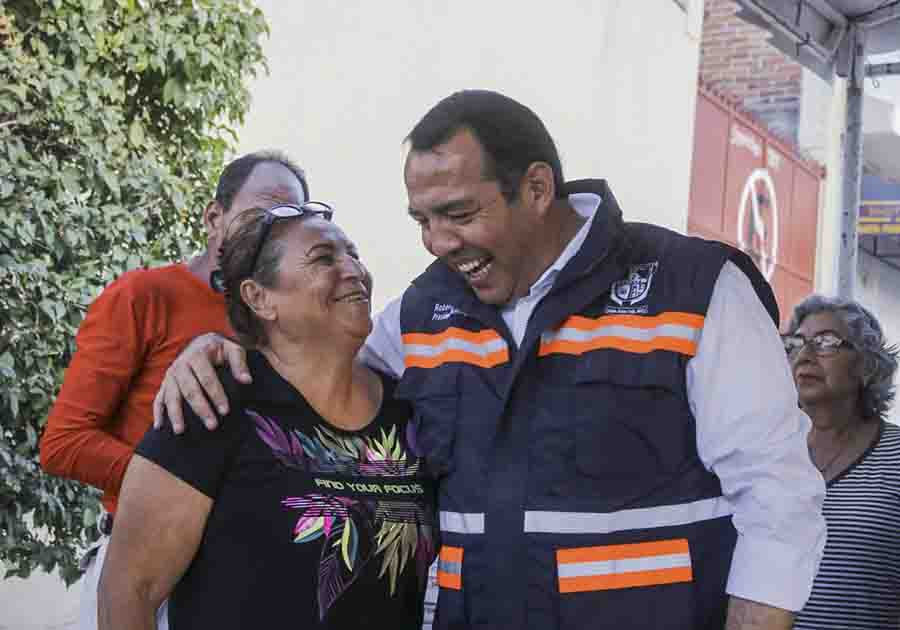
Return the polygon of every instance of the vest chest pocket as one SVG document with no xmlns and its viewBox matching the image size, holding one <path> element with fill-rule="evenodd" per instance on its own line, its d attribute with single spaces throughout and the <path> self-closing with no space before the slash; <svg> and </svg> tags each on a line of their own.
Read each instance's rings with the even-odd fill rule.
<svg viewBox="0 0 900 630">
<path fill-rule="evenodd" d="M 685 366 L 678 356 L 672 353 L 655 352 L 648 355 L 626 356 L 618 352 L 608 352 L 585 358 L 576 369 L 575 396 L 575 464 L 578 474 L 583 477 L 579 494 L 614 497 L 623 502 L 641 496 L 664 481 L 683 466 L 696 452 L 693 417 L 690 411 L 683 382 Z"/>
</svg>

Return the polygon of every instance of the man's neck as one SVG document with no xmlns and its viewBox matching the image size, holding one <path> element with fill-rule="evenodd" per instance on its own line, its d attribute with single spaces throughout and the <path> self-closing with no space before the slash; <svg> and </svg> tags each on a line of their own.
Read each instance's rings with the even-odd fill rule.
<svg viewBox="0 0 900 630">
<path fill-rule="evenodd" d="M 208 250 L 207 250 L 188 260 L 186 263 L 187 269 L 205 284 L 209 285 L 211 273 L 215 268 L 212 258 Z"/>
<path fill-rule="evenodd" d="M 514 297 L 513 302 L 527 294 L 534 285 L 559 258 L 584 224 L 587 219 L 570 206 L 566 200 L 557 200 L 558 205 L 541 228 L 541 240 L 545 245 L 537 256 L 538 268 L 532 275 L 531 281 L 528 287 L 524 287 L 524 293 Z"/>
</svg>

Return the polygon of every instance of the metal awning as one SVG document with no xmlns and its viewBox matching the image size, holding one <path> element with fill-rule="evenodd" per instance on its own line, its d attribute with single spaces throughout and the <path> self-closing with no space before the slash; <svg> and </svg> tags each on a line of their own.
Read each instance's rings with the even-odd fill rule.
<svg viewBox="0 0 900 630">
<path fill-rule="evenodd" d="M 853 298 L 855 285 L 858 244 L 857 224 L 859 212 L 862 165 L 862 135 L 863 83 L 865 78 L 900 74 L 900 63 L 867 63 L 867 56 L 900 51 L 900 0 L 738 0 L 740 17 L 770 32 L 772 44 L 826 80 L 838 76 L 847 78 L 847 124 L 844 138 L 840 256 L 838 267 L 838 295 Z"/>
<path fill-rule="evenodd" d="M 834 75 L 849 77 L 852 71 L 854 34 L 864 36 L 866 54 L 883 54 L 900 50 L 900 0 L 737 0 L 741 7 L 738 16 L 770 32 L 772 44 L 827 80 Z M 872 70 L 882 74 L 890 72 L 900 74 L 900 68 L 884 68 L 880 66 L 897 64 L 874 64 Z"/>
</svg>

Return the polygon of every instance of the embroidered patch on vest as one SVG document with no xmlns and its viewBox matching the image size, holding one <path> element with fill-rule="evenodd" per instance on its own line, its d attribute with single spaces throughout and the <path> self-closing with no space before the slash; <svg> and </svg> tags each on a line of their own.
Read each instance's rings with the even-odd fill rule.
<svg viewBox="0 0 900 630">
<path fill-rule="evenodd" d="M 639 304 L 648 297 L 654 275 L 659 265 L 658 261 L 631 266 L 626 277 L 613 283 L 610 292 L 610 299 L 619 306 L 607 306 L 606 313 L 638 314 L 647 312 L 647 306 Z"/>
</svg>

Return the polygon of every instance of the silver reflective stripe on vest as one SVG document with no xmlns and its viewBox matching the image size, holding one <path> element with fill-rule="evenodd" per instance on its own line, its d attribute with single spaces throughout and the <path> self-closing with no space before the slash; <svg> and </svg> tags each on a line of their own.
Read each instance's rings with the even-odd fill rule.
<svg viewBox="0 0 900 630">
<path fill-rule="evenodd" d="M 406 354 L 412 354 L 417 356 L 430 357 L 434 357 L 451 350 L 458 350 L 467 352 L 484 357 L 496 352 L 507 349 L 508 345 L 505 340 L 501 338 L 493 339 L 480 343 L 476 343 L 460 339 L 450 338 L 436 345 L 411 344 L 409 343 L 404 344 L 404 350 Z"/>
<path fill-rule="evenodd" d="M 483 534 L 485 530 L 484 521 L 484 513 L 465 513 L 442 511 L 440 513 L 440 528 L 442 532 L 465 534 Z"/>
<path fill-rule="evenodd" d="M 717 497 L 688 503 L 602 513 L 540 511 L 526 511 L 524 515 L 524 532 L 531 533 L 574 534 L 605 534 L 619 531 L 683 525 L 730 515 L 734 512 L 725 497 Z"/>
<path fill-rule="evenodd" d="M 461 562 L 455 562 L 439 559 L 437 569 L 444 572 L 457 575 L 461 575 Z"/>
<path fill-rule="evenodd" d="M 695 342 L 699 339 L 700 333 L 699 329 L 677 324 L 662 324 L 649 328 L 639 328 L 621 325 L 607 325 L 591 330 L 583 330 L 565 327 L 553 332 L 545 332 L 542 336 L 542 341 L 546 343 L 557 341 L 563 341 L 584 342 L 603 337 L 613 337 L 645 342 L 652 341 L 658 337 L 673 337 Z"/>
<path fill-rule="evenodd" d="M 654 556 L 639 558 L 632 558 L 590 562 L 559 564 L 558 569 L 558 576 L 562 578 L 571 577 L 598 576 L 643 571 L 655 571 L 675 568 L 692 567 L 690 555 L 686 553 Z"/>
</svg>

